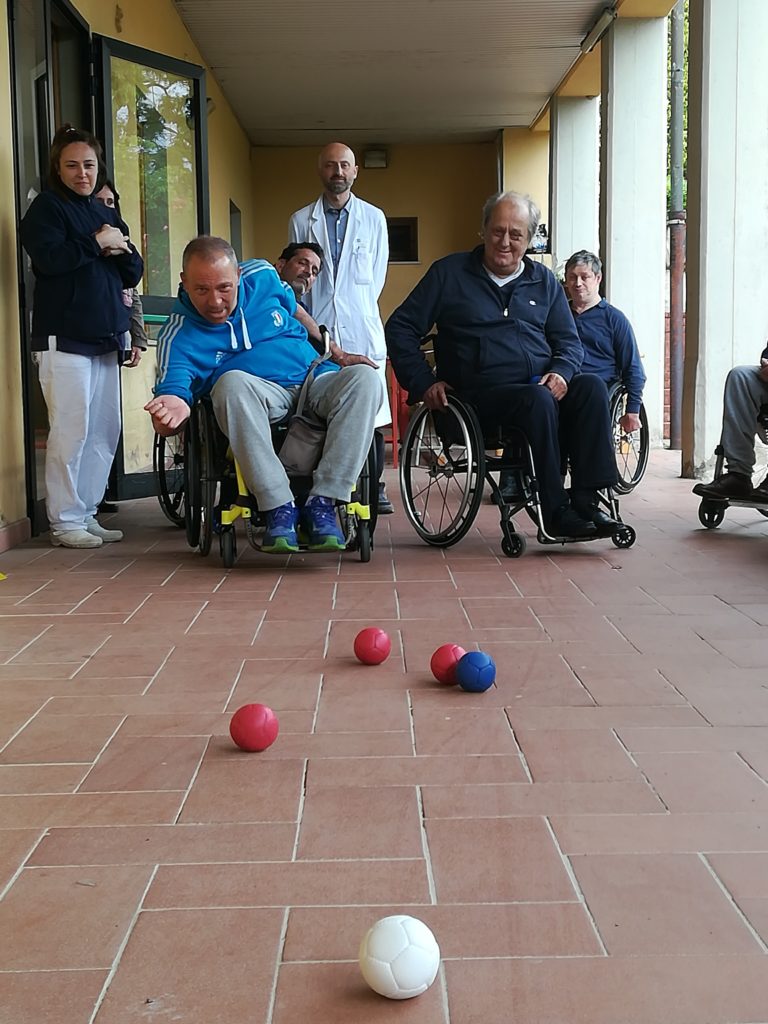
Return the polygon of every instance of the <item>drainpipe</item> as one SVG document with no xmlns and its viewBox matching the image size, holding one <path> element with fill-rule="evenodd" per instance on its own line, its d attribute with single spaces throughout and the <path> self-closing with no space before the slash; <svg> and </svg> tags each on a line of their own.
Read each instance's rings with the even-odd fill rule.
<svg viewBox="0 0 768 1024">
<path fill-rule="evenodd" d="M 682 450 L 682 402 L 685 333 L 684 328 L 684 279 L 686 256 L 686 228 L 683 195 L 683 124 L 684 0 L 678 0 L 671 13 L 670 147 L 670 211 L 668 217 L 670 243 L 670 449 Z"/>
</svg>

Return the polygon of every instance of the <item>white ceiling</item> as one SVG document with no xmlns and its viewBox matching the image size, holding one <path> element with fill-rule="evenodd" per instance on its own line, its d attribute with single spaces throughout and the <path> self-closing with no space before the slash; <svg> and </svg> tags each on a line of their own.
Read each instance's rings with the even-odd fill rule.
<svg viewBox="0 0 768 1024">
<path fill-rule="evenodd" d="M 529 126 L 579 54 L 579 44 L 606 5 L 608 0 L 327 0 L 318 3 L 296 0 L 175 0 L 175 6 L 254 146 L 319 145 L 337 136 L 355 146 L 377 143 L 489 140 L 500 127 Z"/>
</svg>

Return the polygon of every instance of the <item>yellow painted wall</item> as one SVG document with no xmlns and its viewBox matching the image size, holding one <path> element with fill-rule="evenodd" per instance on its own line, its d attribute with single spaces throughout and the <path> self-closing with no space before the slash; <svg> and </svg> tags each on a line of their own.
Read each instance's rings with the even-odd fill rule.
<svg viewBox="0 0 768 1024">
<path fill-rule="evenodd" d="M 503 153 L 503 188 L 529 194 L 540 208 L 542 212 L 542 221 L 548 224 L 549 172 L 549 132 L 539 131 L 535 132 L 525 128 L 508 128 L 503 131 L 502 149 Z"/>
<path fill-rule="evenodd" d="M 13 137 L 10 85 L 10 60 L 7 21 L 4 11 L 0 21 L 0 132 L 7 142 L 0 150 L 0 365 L 2 369 L 0 376 L 0 526 L 21 519 L 26 515 L 24 453 L 23 444 L 22 401 L 17 270 L 13 158 L 13 150 L 8 141 Z"/>
<path fill-rule="evenodd" d="M 482 204 L 497 188 L 495 143 L 461 145 L 395 145 L 388 147 L 388 165 L 386 169 L 367 170 L 361 166 L 355 189 L 359 197 L 381 208 L 388 217 L 418 217 L 419 245 L 419 264 L 391 264 L 380 304 L 382 315 L 385 319 L 407 295 L 433 261 L 452 252 L 469 249 L 477 244 Z M 287 241 L 289 216 L 320 195 L 320 184 L 317 174 L 317 148 L 298 148 L 258 148 L 253 151 L 252 158 L 256 218 L 255 241 L 258 255 L 273 260 Z"/>
</svg>

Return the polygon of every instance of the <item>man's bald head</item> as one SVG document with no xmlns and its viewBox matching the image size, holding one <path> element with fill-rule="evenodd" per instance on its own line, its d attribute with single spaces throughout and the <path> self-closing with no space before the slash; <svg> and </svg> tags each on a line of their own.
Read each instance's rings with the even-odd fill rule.
<svg viewBox="0 0 768 1024">
<path fill-rule="evenodd" d="M 358 169 L 354 152 L 346 144 L 335 142 L 327 145 L 323 148 L 318 157 L 318 172 L 326 192 L 330 196 L 341 196 L 349 192 L 357 176 Z"/>
</svg>

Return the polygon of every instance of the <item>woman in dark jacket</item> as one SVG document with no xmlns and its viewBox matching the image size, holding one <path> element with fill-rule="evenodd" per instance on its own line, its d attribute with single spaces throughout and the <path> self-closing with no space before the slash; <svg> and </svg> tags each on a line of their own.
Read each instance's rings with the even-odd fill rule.
<svg viewBox="0 0 768 1024">
<path fill-rule="evenodd" d="M 143 274 L 143 261 L 128 238 L 128 229 L 116 213 L 94 197 L 104 178 L 101 145 L 90 133 L 66 125 L 57 131 L 51 147 L 48 189 L 34 200 L 21 223 L 21 242 L 31 258 L 35 281 L 32 327 L 32 346 L 48 411 L 49 425 L 45 472 L 47 510 L 53 545 L 86 549 L 122 539 L 121 531 L 103 529 L 96 520 L 96 508 L 104 492 L 120 433 L 119 355 L 130 346 L 130 310 L 123 301 L 123 290 L 137 286 Z"/>
</svg>

